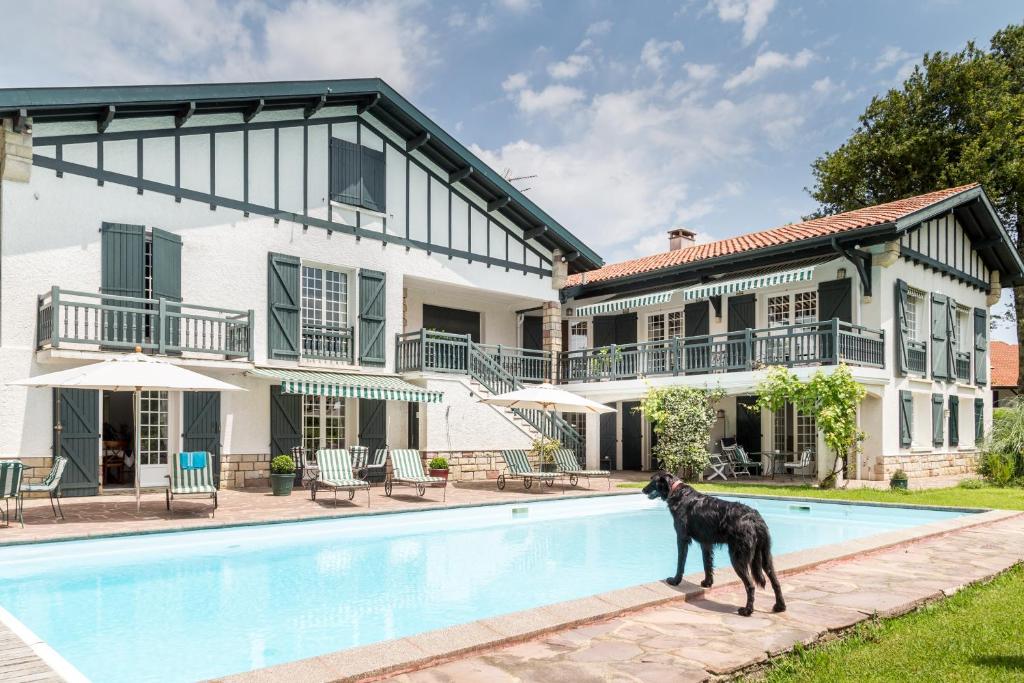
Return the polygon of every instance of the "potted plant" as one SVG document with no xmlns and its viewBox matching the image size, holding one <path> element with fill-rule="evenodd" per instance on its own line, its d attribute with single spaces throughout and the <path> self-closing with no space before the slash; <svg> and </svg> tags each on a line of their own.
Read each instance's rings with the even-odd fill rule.
<svg viewBox="0 0 1024 683">
<path fill-rule="evenodd" d="M 552 472 L 556 471 L 556 466 L 554 456 L 555 451 L 561 448 L 563 444 L 558 440 L 542 438 L 533 441 L 531 452 L 536 455 L 540 464 L 540 471 L 545 472 Z"/>
<path fill-rule="evenodd" d="M 901 469 L 897 469 L 893 474 L 890 480 L 890 487 L 893 489 L 899 489 L 906 490 L 908 487 L 908 478 L 906 473 Z"/>
<path fill-rule="evenodd" d="M 449 467 L 447 459 L 443 457 L 434 457 L 429 461 L 428 466 L 430 476 L 443 478 L 447 480 L 449 472 Z"/>
<path fill-rule="evenodd" d="M 280 455 L 272 459 L 270 464 L 272 493 L 276 496 L 286 496 L 290 495 L 292 491 L 296 467 L 294 459 L 288 455 Z"/>
</svg>

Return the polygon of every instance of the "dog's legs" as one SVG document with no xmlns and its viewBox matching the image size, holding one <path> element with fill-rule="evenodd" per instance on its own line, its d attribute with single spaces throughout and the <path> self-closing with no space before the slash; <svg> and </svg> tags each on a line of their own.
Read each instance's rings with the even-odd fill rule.
<svg viewBox="0 0 1024 683">
<path fill-rule="evenodd" d="M 774 570 L 772 557 L 769 551 L 762 550 L 761 558 L 762 560 L 762 566 L 770 582 L 774 592 L 776 600 L 773 610 L 775 612 L 782 612 L 786 610 L 785 602 L 782 593 L 780 583 Z"/>
<path fill-rule="evenodd" d="M 701 545 L 705 577 L 701 584 L 702 587 L 709 588 L 713 585 L 714 580 L 713 571 L 713 556 L 714 546 L 709 543 L 702 543 Z"/>
<path fill-rule="evenodd" d="M 753 606 L 755 591 L 754 585 L 751 579 L 750 570 L 751 553 L 741 553 L 730 547 L 730 558 L 734 570 L 742 582 L 746 592 L 746 603 L 744 607 L 738 609 L 738 613 L 742 616 L 750 616 L 753 611 Z"/>
<path fill-rule="evenodd" d="M 665 579 L 669 585 L 675 586 L 681 583 L 690 543 L 690 538 L 677 531 L 677 566 L 675 576 Z"/>
</svg>

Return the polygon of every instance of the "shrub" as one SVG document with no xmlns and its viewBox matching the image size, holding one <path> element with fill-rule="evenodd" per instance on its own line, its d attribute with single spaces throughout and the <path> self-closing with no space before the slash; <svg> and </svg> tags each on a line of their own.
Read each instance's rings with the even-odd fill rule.
<svg viewBox="0 0 1024 683">
<path fill-rule="evenodd" d="M 554 452 L 561 449 L 562 445 L 560 440 L 544 438 L 535 440 L 532 445 L 531 452 L 535 454 L 539 457 L 541 463 L 554 463 Z"/>
<path fill-rule="evenodd" d="M 965 489 L 979 489 L 984 488 L 985 482 L 981 479 L 973 478 L 968 479 L 964 479 L 959 482 L 958 487 Z"/>
<path fill-rule="evenodd" d="M 693 480 L 700 476 L 709 464 L 708 446 L 712 428 L 717 418 L 713 405 L 723 397 L 723 392 L 691 387 L 650 388 L 639 408 L 652 423 L 659 440 L 653 450 L 653 455 L 667 471 L 674 473 L 686 480 Z"/>
<path fill-rule="evenodd" d="M 992 483 L 998 486 L 1006 486 L 1024 477 L 1024 401 L 1014 400 L 1010 405 L 998 408 L 993 411 L 993 421 L 991 430 L 984 442 L 983 452 L 978 471 Z"/>
<path fill-rule="evenodd" d="M 1009 456 L 998 452 L 985 452 L 982 456 L 979 466 L 979 472 L 992 484 L 996 486 L 1003 487 L 1010 485 L 1014 480 L 1014 467 L 1013 456 Z"/>
<path fill-rule="evenodd" d="M 446 458 L 442 457 L 434 457 L 429 461 L 428 468 L 435 470 L 448 470 L 448 462 Z"/>
<path fill-rule="evenodd" d="M 891 476 L 891 480 L 907 480 L 908 477 L 905 471 L 901 469 L 897 469 Z"/>
<path fill-rule="evenodd" d="M 270 464 L 270 469 L 272 474 L 294 474 L 296 469 L 294 460 L 291 456 L 282 454 L 273 458 Z"/>
</svg>

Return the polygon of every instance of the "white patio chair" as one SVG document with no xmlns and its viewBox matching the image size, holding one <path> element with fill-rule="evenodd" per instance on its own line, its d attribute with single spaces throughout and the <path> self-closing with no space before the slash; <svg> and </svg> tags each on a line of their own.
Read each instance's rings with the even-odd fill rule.
<svg viewBox="0 0 1024 683">
<path fill-rule="evenodd" d="M 732 468 L 727 458 L 721 454 L 713 452 L 710 456 L 709 467 L 711 474 L 707 476 L 706 480 L 710 481 L 717 477 L 725 481 L 728 481 L 728 473 Z"/>
</svg>

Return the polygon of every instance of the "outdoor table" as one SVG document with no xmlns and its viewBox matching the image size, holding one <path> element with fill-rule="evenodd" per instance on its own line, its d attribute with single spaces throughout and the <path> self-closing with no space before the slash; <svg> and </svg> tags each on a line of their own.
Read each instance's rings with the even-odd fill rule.
<svg viewBox="0 0 1024 683">
<path fill-rule="evenodd" d="M 766 450 L 761 453 L 762 457 L 767 457 L 771 462 L 770 471 L 771 469 L 771 479 L 775 478 L 776 472 L 779 464 L 786 461 L 789 457 L 797 455 L 794 451 L 776 450 Z"/>
</svg>

